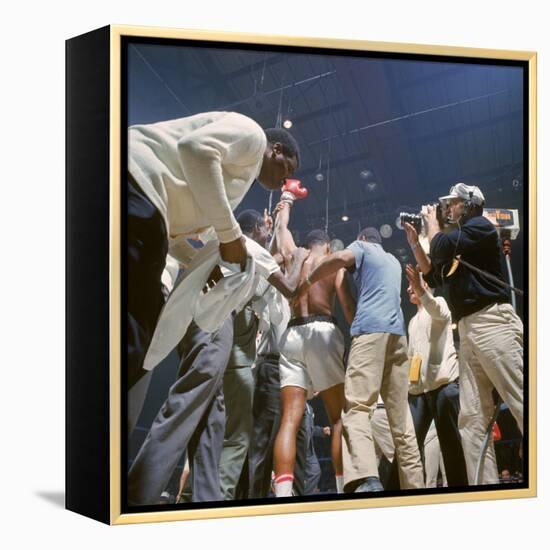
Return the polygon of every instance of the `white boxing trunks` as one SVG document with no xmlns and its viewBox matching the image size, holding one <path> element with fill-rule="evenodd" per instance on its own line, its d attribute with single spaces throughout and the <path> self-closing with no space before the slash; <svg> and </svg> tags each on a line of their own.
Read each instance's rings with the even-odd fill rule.
<svg viewBox="0 0 550 550">
<path fill-rule="evenodd" d="M 345 372 L 344 363 L 345 344 L 343 335 L 336 325 L 334 318 L 326 315 L 311 315 L 313 316 L 291 319 L 286 330 L 281 339 L 280 348 L 280 380 L 281 388 L 288 386 L 297 386 L 306 390 L 308 399 L 312 398 L 315 392 L 323 391 L 338 384 L 344 383 Z"/>
</svg>

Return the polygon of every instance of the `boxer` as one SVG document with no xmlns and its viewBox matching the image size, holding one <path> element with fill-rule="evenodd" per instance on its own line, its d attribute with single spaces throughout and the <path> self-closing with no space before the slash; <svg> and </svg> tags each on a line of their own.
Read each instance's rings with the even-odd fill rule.
<svg viewBox="0 0 550 550">
<path fill-rule="evenodd" d="M 276 497 L 291 496 L 296 449 L 296 436 L 304 411 L 306 400 L 312 397 L 314 392 L 319 392 L 331 423 L 331 451 L 338 493 L 343 491 L 342 477 L 341 414 L 344 404 L 344 338 L 337 326 L 333 315 L 336 295 L 340 303 L 347 321 L 352 322 L 355 312 L 355 304 L 345 274 L 342 270 L 312 286 L 307 293 L 291 304 L 292 318 L 281 340 L 280 372 L 282 417 L 274 448 L 275 491 Z M 307 196 L 307 190 L 302 188 L 298 180 L 287 180 L 282 190 L 281 202 L 276 206 L 275 234 L 279 251 L 285 256 L 293 253 L 296 246 L 288 227 L 289 216 L 292 203 Z M 330 238 L 321 229 L 309 232 L 304 245 L 311 252 L 303 266 L 300 278 L 302 283 L 319 262 L 330 253 Z"/>
</svg>

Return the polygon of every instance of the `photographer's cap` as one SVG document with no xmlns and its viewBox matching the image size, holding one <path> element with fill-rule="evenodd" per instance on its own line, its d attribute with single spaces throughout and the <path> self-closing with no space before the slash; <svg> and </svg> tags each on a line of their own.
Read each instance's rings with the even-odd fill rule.
<svg viewBox="0 0 550 550">
<path fill-rule="evenodd" d="M 449 195 L 440 197 L 439 198 L 440 201 L 447 201 L 453 198 L 459 198 L 465 200 L 471 200 L 474 205 L 481 206 L 485 203 L 485 199 L 483 194 L 480 189 L 476 186 L 470 186 L 463 183 L 458 183 L 450 188 Z"/>
</svg>

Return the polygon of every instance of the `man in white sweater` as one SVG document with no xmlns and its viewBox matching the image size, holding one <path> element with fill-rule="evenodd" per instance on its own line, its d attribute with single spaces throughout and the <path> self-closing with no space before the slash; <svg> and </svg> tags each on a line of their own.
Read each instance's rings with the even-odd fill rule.
<svg viewBox="0 0 550 550">
<path fill-rule="evenodd" d="M 468 480 L 465 461 L 458 424 L 459 408 L 458 360 L 453 339 L 451 314 L 444 297 L 434 297 L 416 269 L 411 265 L 406 265 L 406 274 L 409 284 L 408 291 L 410 302 L 417 306 L 418 311 L 408 324 L 410 369 L 409 378 L 409 402 L 419 446 L 422 450 L 433 419 L 439 440 L 449 487 L 468 486 Z"/>
<path fill-rule="evenodd" d="M 256 178 L 267 190 L 278 190 L 299 165 L 299 148 L 293 137 L 283 129 L 263 130 L 255 121 L 239 113 L 212 112 L 153 124 L 131 126 L 128 131 L 128 214 L 127 232 L 128 254 L 127 270 L 128 290 L 128 388 L 132 387 L 145 373 L 141 367 L 163 303 L 161 288 L 161 276 L 168 252 L 185 266 L 195 253 L 187 238 L 198 236 L 204 240 L 218 238 L 222 260 L 244 265 L 247 252 L 241 229 L 232 214 Z"/>
<path fill-rule="evenodd" d="M 231 314 L 215 332 L 206 332 L 192 321 L 178 348 L 181 359 L 177 379 L 169 390 L 167 398 L 154 420 L 146 437 L 129 470 L 127 488 L 128 504 L 132 506 L 156 505 L 182 454 L 186 449 L 191 471 L 190 480 L 193 502 L 202 502 L 222 500 L 219 471 L 220 459 L 224 441 L 225 416 L 223 379 L 233 344 L 234 318 Z M 246 210 L 238 218 L 255 261 L 258 279 L 254 284 L 258 286 L 267 282 L 289 297 L 297 286 L 302 266 L 308 254 L 305 249 L 297 249 L 291 258 L 277 258 L 285 262 L 287 273 L 283 275 L 277 261 L 263 246 L 267 237 L 265 222 L 258 212 L 255 224 L 250 224 Z"/>
</svg>

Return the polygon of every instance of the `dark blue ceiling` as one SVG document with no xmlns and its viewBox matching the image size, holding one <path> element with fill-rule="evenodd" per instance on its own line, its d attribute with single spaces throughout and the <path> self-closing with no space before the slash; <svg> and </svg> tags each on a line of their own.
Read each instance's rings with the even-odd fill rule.
<svg viewBox="0 0 550 550">
<path fill-rule="evenodd" d="M 297 175 L 310 190 L 308 199 L 296 203 L 291 223 L 298 240 L 311 228 L 325 227 L 328 194 L 328 226 L 330 235 L 350 243 L 362 226 L 390 224 L 394 235 L 386 241 L 386 248 L 398 255 L 408 254 L 403 232 L 396 228 L 395 219 L 401 210 L 417 211 L 421 204 L 433 201 L 459 181 L 479 185 L 484 192 L 489 207 L 517 208 L 523 216 L 523 68 L 512 66 L 319 54 L 142 44 L 130 44 L 128 52 L 128 124 L 153 122 L 213 110 L 233 110 L 252 117 L 263 127 L 272 127 L 289 117 L 293 122 L 292 132 L 301 146 L 302 164 Z M 269 194 L 255 184 L 238 209 L 255 208 L 262 211 L 268 205 Z M 521 242 L 517 241 L 517 253 L 522 254 Z M 342 222 L 342 214 L 349 216 L 349 221 Z M 324 176 L 321 182 L 315 176 L 320 172 Z"/>
</svg>

